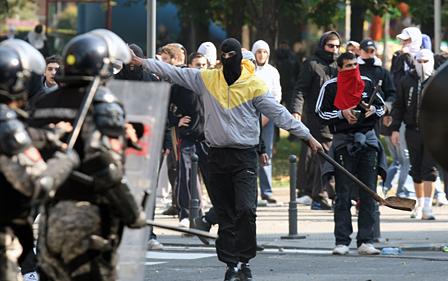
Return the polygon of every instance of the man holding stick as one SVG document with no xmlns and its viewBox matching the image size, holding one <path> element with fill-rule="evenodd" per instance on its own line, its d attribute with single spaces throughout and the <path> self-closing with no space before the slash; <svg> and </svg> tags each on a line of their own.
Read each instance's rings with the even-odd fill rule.
<svg viewBox="0 0 448 281">
<path fill-rule="evenodd" d="M 343 53 L 337 60 L 339 73 L 337 77 L 326 82 L 322 88 L 316 106 L 319 122 L 324 125 L 328 125 L 334 138 L 328 155 L 351 173 L 356 174 L 358 178 L 372 190 L 376 190 L 378 173 L 385 174 L 385 164 L 381 160 L 386 161 L 382 146 L 374 131 L 374 127 L 378 119 L 382 116 L 384 108 L 384 102 L 380 94 L 376 93 L 372 81 L 368 78 L 360 75 L 355 55 L 351 53 Z M 337 197 L 334 212 L 336 246 L 332 253 L 343 255 L 349 253 L 349 247 L 351 240 L 350 236 L 353 232 L 351 218 L 351 195 L 353 184 L 342 172 L 334 170 Z M 358 222 L 357 248 L 359 254 L 369 255 L 381 253 L 373 245 L 373 228 L 375 221 L 375 201 L 361 188 Z M 331 169 L 327 162 L 322 171 L 324 179 L 329 175 Z"/>
<path fill-rule="evenodd" d="M 287 130 L 309 143 L 315 153 L 323 147 L 311 135 L 306 127 L 292 116 L 283 106 L 278 103 L 262 81 L 254 75 L 254 65 L 247 60 L 242 60 L 241 44 L 236 40 L 230 37 L 222 43 L 220 48 L 223 70 L 202 70 L 191 68 L 177 68 L 151 59 L 143 60 L 133 55 L 131 63 L 138 65 L 142 65 L 144 69 L 174 83 L 200 94 L 203 98 L 205 118 L 205 137 L 210 143 L 209 157 L 210 179 L 210 187 L 208 191 L 216 211 L 219 228 L 219 238 L 216 242 L 218 258 L 227 265 L 225 280 L 233 281 L 240 280 L 254 280 L 248 263 L 256 254 L 256 227 L 257 171 L 257 148 L 260 132 L 259 119 L 260 113 L 266 116 L 278 126 Z"/>
</svg>

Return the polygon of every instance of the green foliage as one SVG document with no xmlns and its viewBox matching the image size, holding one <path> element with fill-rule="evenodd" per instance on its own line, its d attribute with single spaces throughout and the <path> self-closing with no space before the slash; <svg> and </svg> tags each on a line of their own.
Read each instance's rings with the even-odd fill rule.
<svg viewBox="0 0 448 281">
<path fill-rule="evenodd" d="M 64 29 L 71 30 L 76 29 L 77 21 L 77 17 L 78 11 L 77 6 L 73 5 L 68 7 L 60 14 L 59 19 L 57 26 L 58 29 Z"/>
<path fill-rule="evenodd" d="M 293 15 L 295 24 L 299 23 L 302 25 L 306 25 L 307 21 L 307 17 L 305 16 L 303 11 L 307 11 L 306 3 L 305 1 L 299 0 L 280 0 L 278 4 L 279 6 L 279 13 L 288 16 L 291 14 Z"/>
<path fill-rule="evenodd" d="M 37 6 L 35 2 L 31 0 L 0 0 L 0 19 L 11 18 L 15 18 L 17 14 L 20 19 L 27 20 L 33 19 L 37 20 L 38 19 L 35 13 Z"/>
</svg>

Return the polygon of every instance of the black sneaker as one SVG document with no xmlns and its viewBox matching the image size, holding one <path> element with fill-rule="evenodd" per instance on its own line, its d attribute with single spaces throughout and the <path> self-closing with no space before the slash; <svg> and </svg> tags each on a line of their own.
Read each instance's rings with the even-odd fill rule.
<svg viewBox="0 0 448 281">
<path fill-rule="evenodd" d="M 203 221 L 203 217 L 199 217 L 199 216 L 193 219 L 193 228 L 196 229 L 208 232 L 210 231 L 212 225 Z M 198 237 L 205 245 L 209 245 L 209 239 L 206 238 L 202 236 L 198 236 Z"/>
<path fill-rule="evenodd" d="M 177 216 L 179 212 L 178 211 L 176 207 L 172 205 L 166 210 L 161 214 L 166 215 Z"/>
<path fill-rule="evenodd" d="M 275 200 L 272 196 L 268 196 L 266 197 L 262 197 L 262 199 L 267 201 L 269 203 L 277 203 L 276 198 Z"/>
<path fill-rule="evenodd" d="M 264 247 L 258 244 L 256 246 L 256 251 L 263 251 L 264 249 Z"/>
<path fill-rule="evenodd" d="M 323 200 L 320 202 L 318 202 L 314 200 L 313 201 L 311 205 L 311 210 L 332 210 L 332 207 L 327 204 Z"/>
<path fill-rule="evenodd" d="M 242 264 L 241 267 L 242 268 L 238 270 L 238 273 L 239 281 L 255 281 L 255 279 L 253 279 L 250 268 L 249 269 L 249 264 Z"/>
<path fill-rule="evenodd" d="M 240 280 L 238 278 L 239 273 L 237 269 L 238 268 L 232 267 L 227 267 L 225 275 L 225 277 L 224 281 L 236 281 Z"/>
</svg>

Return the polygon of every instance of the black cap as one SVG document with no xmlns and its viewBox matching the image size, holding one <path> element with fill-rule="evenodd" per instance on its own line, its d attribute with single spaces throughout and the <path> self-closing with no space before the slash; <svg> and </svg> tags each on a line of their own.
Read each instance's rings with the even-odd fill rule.
<svg viewBox="0 0 448 281">
<path fill-rule="evenodd" d="M 360 49 L 365 50 L 363 51 L 368 51 L 370 49 L 375 49 L 376 47 L 374 41 L 373 41 L 370 39 L 365 39 L 360 42 Z"/>
</svg>

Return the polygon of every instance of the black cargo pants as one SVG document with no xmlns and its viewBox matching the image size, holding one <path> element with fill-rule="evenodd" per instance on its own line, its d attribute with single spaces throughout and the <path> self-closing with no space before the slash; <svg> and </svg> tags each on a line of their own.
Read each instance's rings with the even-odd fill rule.
<svg viewBox="0 0 448 281">
<path fill-rule="evenodd" d="M 208 188 L 208 192 L 216 212 L 217 219 L 219 226 L 218 234 L 219 238 L 216 242 L 216 248 L 219 260 L 225 263 L 229 266 L 236 266 L 238 262 L 247 262 L 256 255 L 256 211 L 257 189 L 257 153 L 255 148 L 246 149 L 224 148 L 214 148 L 210 147 L 209 154 L 210 185 Z"/>
</svg>

